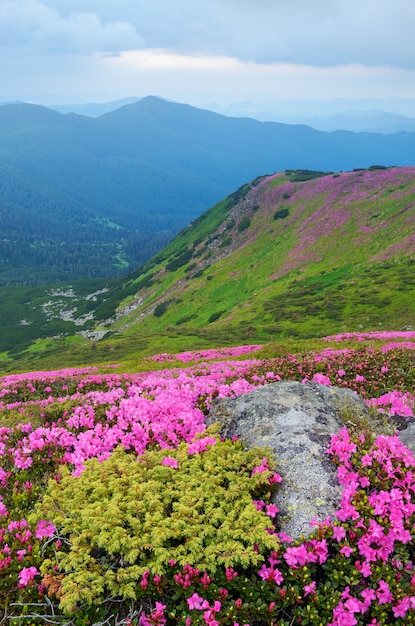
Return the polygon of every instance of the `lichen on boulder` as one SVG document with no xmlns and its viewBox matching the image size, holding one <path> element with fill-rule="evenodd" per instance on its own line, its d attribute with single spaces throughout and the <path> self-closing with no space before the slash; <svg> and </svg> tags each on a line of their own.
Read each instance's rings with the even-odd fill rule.
<svg viewBox="0 0 415 626">
<path fill-rule="evenodd" d="M 220 434 L 225 438 L 239 437 L 248 447 L 267 446 L 273 451 L 277 471 L 284 479 L 272 500 L 280 508 L 279 529 L 294 539 L 309 535 L 311 522 L 315 519 L 322 521 L 336 512 L 341 498 L 341 489 L 337 481 L 336 466 L 332 464 L 326 452 L 332 436 L 344 426 L 344 415 L 351 412 L 367 417 L 368 411 L 362 399 L 351 390 L 311 383 L 304 384 L 293 381 L 280 381 L 257 389 L 245 395 L 230 399 L 226 398 L 214 400 L 207 419 L 207 424 L 220 423 Z"/>
</svg>

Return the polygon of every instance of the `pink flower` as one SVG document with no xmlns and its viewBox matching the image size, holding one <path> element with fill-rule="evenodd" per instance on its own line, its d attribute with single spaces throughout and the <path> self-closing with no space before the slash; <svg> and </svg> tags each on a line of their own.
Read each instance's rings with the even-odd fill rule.
<svg viewBox="0 0 415 626">
<path fill-rule="evenodd" d="M 282 478 L 278 473 L 274 473 L 272 477 L 269 479 L 269 483 L 272 484 L 278 483 L 282 482 L 283 479 Z"/>
<path fill-rule="evenodd" d="M 346 532 L 343 526 L 332 526 L 333 536 L 336 541 L 340 541 L 340 540 L 345 538 L 346 536 Z"/>
<path fill-rule="evenodd" d="M 316 562 L 317 558 L 312 552 L 308 552 L 306 547 L 303 543 L 299 546 L 288 547 L 285 552 L 283 556 L 289 566 L 294 568 L 301 567 L 310 562 Z"/>
<path fill-rule="evenodd" d="M 366 578 L 372 575 L 372 572 L 370 564 L 368 562 L 364 562 L 361 567 L 360 570 L 363 576 Z"/>
<path fill-rule="evenodd" d="M 205 571 L 204 573 L 200 579 L 201 583 L 204 588 L 207 588 L 210 584 L 212 580 L 207 574 Z"/>
<path fill-rule="evenodd" d="M 145 570 L 143 574 L 140 582 L 140 586 L 144 589 L 146 589 L 148 585 L 148 578 L 150 574 L 150 572 L 149 570 Z"/>
<path fill-rule="evenodd" d="M 270 504 L 266 506 L 266 513 L 269 517 L 274 518 L 279 511 L 280 509 L 274 504 Z"/>
<path fill-rule="evenodd" d="M 266 457 L 262 459 L 262 462 L 260 466 L 257 466 L 253 469 L 251 474 L 253 475 L 256 473 L 263 473 L 267 471 L 269 471 L 268 463 L 268 459 Z"/>
<path fill-rule="evenodd" d="M 304 595 L 306 596 L 310 594 L 315 595 L 316 593 L 315 589 L 316 585 L 316 581 L 313 581 L 309 584 L 304 586 Z"/>
<path fill-rule="evenodd" d="M 203 598 L 196 593 L 194 593 L 188 598 L 187 599 L 187 603 L 190 610 L 201 610 L 207 607 L 204 606 L 205 601 Z"/>
<path fill-rule="evenodd" d="M 353 549 L 349 546 L 343 546 L 340 551 L 340 553 L 346 555 L 344 556 L 348 557 L 353 553 L 354 549 Z"/>
<path fill-rule="evenodd" d="M 379 604 L 383 604 L 390 603 L 393 601 L 393 596 L 391 592 L 388 584 L 386 581 L 380 580 L 379 583 L 379 587 L 376 593 L 378 600 Z"/>
<path fill-rule="evenodd" d="M 312 548 L 312 552 L 316 557 L 318 562 L 321 564 L 327 561 L 328 557 L 328 552 L 327 543 L 325 539 L 321 540 L 311 540 Z M 312 559 L 310 554 L 309 561 L 313 560 Z"/>
<path fill-rule="evenodd" d="M 208 446 L 216 445 L 216 439 L 212 437 L 203 437 L 205 438 L 198 439 L 191 443 L 188 447 L 188 455 L 194 454 L 198 454 L 206 450 Z"/>
<path fill-rule="evenodd" d="M 234 578 L 238 576 L 238 574 L 232 567 L 230 568 L 226 568 L 226 578 L 228 582 L 232 581 Z"/>
<path fill-rule="evenodd" d="M 371 466 L 373 462 L 373 459 L 371 455 L 369 454 L 365 454 L 367 455 L 363 455 L 361 459 L 362 466 Z"/>
<path fill-rule="evenodd" d="M 328 386 L 332 385 L 330 378 L 320 373 L 315 373 L 312 379 L 312 382 Z"/>
<path fill-rule="evenodd" d="M 170 456 L 166 456 L 165 458 L 164 456 L 162 463 L 164 466 L 168 466 L 172 468 L 177 469 L 178 467 L 178 461 L 172 457 Z"/>
<path fill-rule="evenodd" d="M 258 574 L 263 580 L 267 580 L 274 581 L 279 586 L 284 579 L 281 573 L 278 569 L 272 567 L 267 567 L 264 563 L 258 572 Z"/>
<path fill-rule="evenodd" d="M 23 568 L 19 573 L 19 580 L 18 587 L 22 587 L 24 586 L 31 585 L 35 576 L 40 574 L 40 572 L 36 568 L 32 566 L 33 567 Z"/>
<path fill-rule="evenodd" d="M 41 520 L 37 523 L 35 534 L 36 538 L 41 539 L 47 537 L 51 537 L 56 533 L 56 528 L 52 522 L 45 520 Z"/>
<path fill-rule="evenodd" d="M 23 561 L 24 557 L 26 554 L 26 549 L 19 549 L 21 550 L 17 550 L 16 552 L 18 556 L 18 560 L 19 562 Z"/>
<path fill-rule="evenodd" d="M 367 609 L 370 606 L 372 602 L 376 600 L 376 595 L 374 590 L 370 588 L 369 590 L 368 588 L 362 590 L 360 595 L 364 598 L 364 605 Z"/>
<path fill-rule="evenodd" d="M 409 597 L 404 597 L 398 604 L 392 607 L 392 610 L 395 618 L 401 617 L 405 619 L 407 611 L 410 609 L 411 604 L 410 599 Z"/>
</svg>

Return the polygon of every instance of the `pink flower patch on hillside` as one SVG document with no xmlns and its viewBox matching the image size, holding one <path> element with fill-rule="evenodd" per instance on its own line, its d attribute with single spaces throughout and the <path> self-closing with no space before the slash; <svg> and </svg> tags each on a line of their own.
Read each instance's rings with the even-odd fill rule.
<svg viewBox="0 0 415 626">
<path fill-rule="evenodd" d="M 405 393 L 395 390 L 382 395 L 378 398 L 373 398 L 367 401 L 368 406 L 377 406 L 379 411 L 386 412 L 394 415 L 398 415 L 406 417 L 412 417 L 414 414 L 414 408 L 415 400 L 414 395 L 408 392 Z"/>
<path fill-rule="evenodd" d="M 374 340 L 382 340 L 405 339 L 415 339 L 415 331 L 371 331 L 367 332 L 350 332 L 324 337 L 324 340 L 329 341 L 334 341 L 338 342 L 351 340 L 352 341 L 360 341 L 362 342 Z"/>
<path fill-rule="evenodd" d="M 230 358 L 245 355 L 262 349 L 263 345 L 246 345 L 242 346 L 217 349 L 210 349 L 195 351 L 189 351 L 176 354 L 172 354 L 164 353 L 155 355 L 149 358 L 154 361 L 161 362 L 169 362 L 180 361 L 184 363 L 192 362 L 196 362 L 204 360 L 208 360 Z"/>
</svg>

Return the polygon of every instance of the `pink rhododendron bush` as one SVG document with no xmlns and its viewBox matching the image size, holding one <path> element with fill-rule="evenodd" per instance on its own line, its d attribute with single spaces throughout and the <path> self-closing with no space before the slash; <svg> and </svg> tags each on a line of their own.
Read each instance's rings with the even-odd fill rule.
<svg viewBox="0 0 415 626">
<path fill-rule="evenodd" d="M 280 482 L 277 459 L 270 459 L 265 450 L 246 451 L 241 441 L 222 442 L 210 428 L 206 433 L 205 417 L 214 398 L 244 394 L 256 387 L 284 379 L 347 387 L 362 395 L 367 404 L 382 412 L 407 417 L 413 416 L 415 358 L 410 333 L 330 337 L 323 351 L 266 358 L 248 358 L 259 346 L 161 356 L 146 361 L 149 371 L 123 374 L 119 368 L 98 369 L 88 368 L 10 375 L 0 381 L 0 623 L 21 625 L 60 624 L 79 626 L 90 624 L 191 625 L 310 624 L 334 626 L 415 624 L 415 463 L 413 455 L 396 436 L 377 436 L 344 428 L 333 438 L 326 455 L 336 464 L 343 495 L 335 516 L 313 526 L 311 537 L 295 542 L 278 530 L 278 510 L 269 500 Z M 338 344 L 351 339 L 359 342 L 359 348 L 345 348 Z M 166 360 L 170 369 L 150 370 Z"/>
</svg>

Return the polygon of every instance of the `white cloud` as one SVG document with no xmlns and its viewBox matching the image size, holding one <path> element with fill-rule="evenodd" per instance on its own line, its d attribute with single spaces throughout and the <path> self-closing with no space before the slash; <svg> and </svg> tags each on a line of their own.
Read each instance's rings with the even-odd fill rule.
<svg viewBox="0 0 415 626">
<path fill-rule="evenodd" d="M 352 94 L 358 97 L 415 97 L 415 49 L 412 30 L 415 19 L 415 2 L 410 0 L 208 0 L 39 0 L 0 0 L 0 81 L 3 97 L 35 97 L 47 102 L 114 99 L 133 95 L 142 96 L 150 93 L 195 104 L 206 102 L 229 102 L 245 99 L 284 97 L 333 97 Z"/>
<path fill-rule="evenodd" d="M 311 65 L 332 66 L 341 64 L 390 65 L 415 68 L 415 47 L 413 43 L 413 26 L 415 22 L 415 2 L 410 0 L 208 0 L 96 0 L 42 0 L 43 4 L 67 17 L 74 11 L 89 12 L 98 15 L 103 23 L 121 21 L 128 24 L 143 36 L 147 48 L 171 50 L 181 54 L 214 55 L 236 57 L 242 60 L 268 63 L 289 62 Z"/>
<path fill-rule="evenodd" d="M 262 63 L 246 62 L 230 57 L 181 55 L 161 50 L 125 51 L 112 59 L 97 58 L 97 66 L 105 67 L 105 72 L 117 81 L 135 86 L 134 93 L 150 93 L 195 104 L 206 102 L 231 102 L 245 99 L 248 93 L 250 99 L 266 100 L 290 98 L 347 98 L 351 96 L 385 98 L 395 95 L 415 99 L 415 71 L 403 69 L 399 70 L 390 66 L 370 67 L 356 64 L 325 67 L 288 63 Z"/>
<path fill-rule="evenodd" d="M 114 51 L 137 48 L 164 49 L 190 55 L 199 54 L 235 57 L 245 61 L 273 63 L 288 62 L 312 65 L 333 66 L 341 64 L 390 65 L 415 68 L 415 47 L 413 43 L 413 25 L 415 21 L 415 2 L 408 0 L 211 0 L 73 0 L 0 0 L 0 42 L 29 49 L 78 51 L 101 50 Z"/>
<path fill-rule="evenodd" d="M 142 48 L 145 44 L 142 38 L 131 24 L 122 21 L 104 22 L 97 14 L 88 12 L 73 12 L 67 16 L 62 16 L 56 8 L 47 5 L 37 0 L 0 0 L 0 46 L 4 48 L 13 49 L 15 53 L 34 54 L 40 52 L 46 54 L 72 53 L 81 54 L 93 51 L 101 51 L 114 52 L 121 50 Z"/>
</svg>

